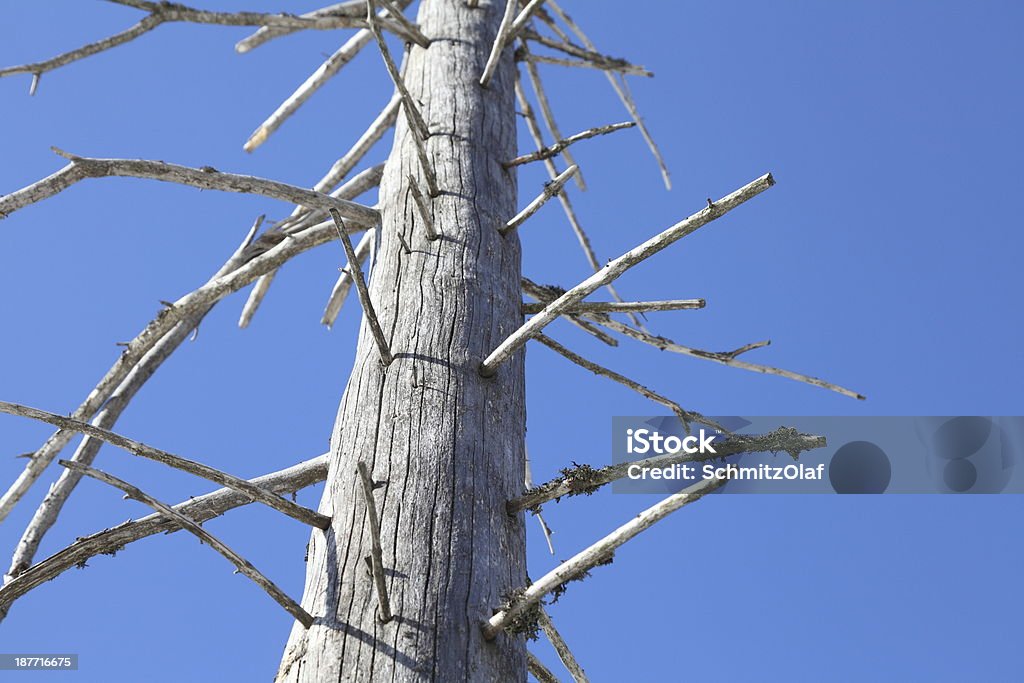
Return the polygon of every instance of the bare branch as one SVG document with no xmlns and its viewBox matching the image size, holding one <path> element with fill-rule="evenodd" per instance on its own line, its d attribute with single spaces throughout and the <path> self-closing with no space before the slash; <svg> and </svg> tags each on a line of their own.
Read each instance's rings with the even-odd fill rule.
<svg viewBox="0 0 1024 683">
<path fill-rule="evenodd" d="M 646 301 L 632 302 L 580 302 L 564 312 L 563 315 L 579 315 L 587 313 L 645 312 L 658 311 L 692 310 L 705 308 L 706 303 L 705 299 L 689 299 L 683 300 Z M 547 303 L 523 303 L 522 312 L 526 315 L 539 313 L 546 307 Z"/>
<path fill-rule="evenodd" d="M 278 271 L 275 270 L 259 278 L 256 283 L 245 303 L 238 322 L 238 327 L 244 329 L 248 327 L 252 319 L 263 300 Z"/>
<path fill-rule="evenodd" d="M 312 96 L 358 54 L 372 40 L 372 34 L 367 28 L 357 32 L 324 62 L 257 128 L 244 145 L 245 151 L 252 152 L 257 148 Z M 411 0 L 398 0 L 399 6 L 404 7 L 410 4 Z M 361 15 L 365 17 L 365 5 L 360 1 Z M 242 41 L 235 48 L 241 52 L 248 51 L 238 49 L 247 41 Z M 261 34 L 257 32 L 252 39 Z"/>
<path fill-rule="evenodd" d="M 569 476 L 560 476 L 525 492 L 520 496 L 509 501 L 507 507 L 509 514 L 515 514 L 522 511 L 539 509 L 543 504 L 567 496 L 592 493 L 602 486 L 627 476 L 631 467 L 659 469 L 682 463 L 724 458 L 741 453 L 787 452 L 795 459 L 803 452 L 827 446 L 825 437 L 801 433 L 790 427 L 781 427 L 775 431 L 761 435 L 745 435 L 733 433 L 726 438 L 715 440 L 715 454 L 687 453 L 682 451 L 590 470 L 585 478 Z"/>
<path fill-rule="evenodd" d="M 313 625 L 314 618 L 250 563 L 217 538 L 205 530 L 197 523 L 132 485 L 105 472 L 77 463 L 64 460 L 59 460 L 62 466 L 75 470 L 124 491 L 127 497 L 141 502 L 180 525 L 216 550 L 236 566 L 238 571 L 249 578 L 261 588 L 308 629 Z"/>
<path fill-rule="evenodd" d="M 667 190 L 671 188 L 671 182 L 667 166 L 654 140 L 642 119 L 624 81 L 620 82 L 613 73 L 606 71 L 605 74 L 616 93 L 638 126 L 644 139 L 647 143 L 659 166 Z M 590 51 L 598 52 L 596 47 L 568 15 L 563 12 L 556 2 L 552 0 L 547 3 L 551 8 L 570 28 Z M 547 24 L 549 19 L 545 19 Z"/>
<path fill-rule="evenodd" d="M 112 393 L 92 422 L 96 426 L 110 430 L 137 392 L 198 325 L 213 304 L 179 323 L 144 355 Z M 64 504 L 80 480 L 80 475 L 75 471 L 62 469 L 57 479 L 50 487 L 16 545 L 8 575 L 16 576 L 31 564 L 42 539 L 56 521 Z M 256 220 L 237 249 L 213 277 L 217 278 L 232 271 L 244 263 L 246 255 L 264 218 L 260 216 Z M 32 468 L 36 463 L 34 459 L 3 500 L 1 507 L 4 515 L 41 472 Z M 76 448 L 72 460 L 87 465 L 92 463 L 103 442 L 86 436 Z M 47 463 L 52 456 L 46 454 L 44 447 L 37 456 Z"/>
<path fill-rule="evenodd" d="M 275 38 L 291 34 L 302 29 L 262 26 L 258 31 L 237 43 L 235 49 L 237 53 L 243 54 L 264 44 Z M 325 16 L 347 16 L 360 19 L 365 18 L 365 7 L 362 0 L 347 0 L 301 15 L 304 18 L 315 18 Z"/>
<path fill-rule="evenodd" d="M 565 320 L 593 336 L 603 343 L 613 347 L 618 347 L 618 340 L 588 321 L 583 320 L 579 317 L 575 315 L 566 315 Z M 532 287 L 541 288 L 525 278 L 523 278 L 523 292 L 530 296 L 537 298 Z M 533 304 L 524 304 L 528 306 Z"/>
<path fill-rule="evenodd" d="M 502 53 L 512 38 L 512 30 L 518 6 L 518 0 L 507 0 L 503 17 L 479 82 L 482 87 L 487 87 L 497 68 Z"/>
<path fill-rule="evenodd" d="M 22 73 L 39 75 L 131 41 L 165 23 L 182 22 L 228 26 L 270 26 L 286 31 L 310 29 L 322 30 L 365 26 L 365 18 L 337 15 L 327 15 L 298 17 L 293 15 L 250 12 L 219 12 L 196 9 L 175 3 L 151 2 L 128 3 L 123 0 L 113 1 L 147 11 L 151 13 L 127 30 L 44 61 L 0 69 L 0 77 Z"/>
<path fill-rule="evenodd" d="M 600 287 L 613 281 L 634 266 L 757 195 L 772 186 L 775 182 L 770 172 L 716 202 L 709 202 L 708 206 L 608 263 L 605 267 L 552 302 L 541 312 L 531 318 L 497 347 L 481 365 L 480 371 L 485 377 L 493 374 L 499 365 L 564 311 Z"/>
<path fill-rule="evenodd" d="M 588 683 L 588 679 L 585 674 L 583 669 L 578 662 L 565 641 L 554 625 L 547 611 L 542 606 L 539 611 L 539 624 L 542 629 L 556 651 L 560 659 L 576 683 Z"/>
<path fill-rule="evenodd" d="M 423 195 L 414 177 L 410 174 L 408 177 L 409 186 L 413 196 L 414 202 L 423 221 L 427 239 L 431 241 L 437 240 L 441 237 L 434 225 L 430 209 L 426 199 Z"/>
<path fill-rule="evenodd" d="M 536 10 L 543 4 L 544 0 L 529 0 L 525 6 L 514 20 L 511 27 L 509 41 L 517 37 L 527 24 Z"/>
<path fill-rule="evenodd" d="M 545 184 L 542 193 L 529 204 L 519 213 L 507 222 L 505 226 L 499 230 L 502 235 L 506 235 L 517 228 L 553 197 L 562 193 L 562 189 L 568 179 L 578 172 L 578 166 L 572 165 L 553 180 Z"/>
<path fill-rule="evenodd" d="M 558 198 L 588 262 L 596 273 L 601 267 L 588 237 L 578 220 L 567 193 L 561 193 Z M 545 148 L 539 125 L 525 94 L 517 70 L 515 85 L 515 93 L 525 122 L 538 150 Z M 555 179 L 559 174 L 555 165 L 551 159 L 544 159 L 543 161 L 550 178 Z M 623 301 L 612 284 L 605 285 L 611 296 L 618 301 Z M 643 325 L 637 316 L 629 315 L 637 326 L 643 329 Z"/>
<path fill-rule="evenodd" d="M 552 532 L 541 514 L 539 509 L 531 511 L 537 519 L 540 526 L 551 555 L 555 554 L 551 537 Z M 525 468 L 524 485 L 527 491 L 534 487 L 528 449 L 524 449 L 524 460 Z"/>
<path fill-rule="evenodd" d="M 147 160 L 86 158 L 54 150 L 71 161 L 66 167 L 46 178 L 0 198 L 0 219 L 24 207 L 55 195 L 78 181 L 88 178 L 111 177 L 127 177 L 144 178 L 186 185 L 199 188 L 258 195 L 286 201 L 314 208 L 333 208 L 357 225 L 369 228 L 379 222 L 379 212 L 372 208 L 303 188 L 258 177 L 220 172 L 210 167 L 194 168 Z"/>
<path fill-rule="evenodd" d="M 384 62 L 388 72 L 402 100 L 409 125 L 422 140 L 426 140 L 430 135 L 427 125 L 423 119 L 416 103 L 407 89 L 402 76 L 392 57 L 374 18 L 374 0 L 367 0 L 368 17 L 370 30 L 377 42 Z"/>
<path fill-rule="evenodd" d="M 332 291 L 320 323 L 330 328 L 334 325 L 353 282 L 350 267 L 346 266 L 342 271 Z M 373 231 L 365 232 L 355 249 L 356 256 L 361 264 L 368 257 L 373 239 Z"/>
<path fill-rule="evenodd" d="M 695 412 L 683 409 L 679 404 L 616 372 L 581 357 L 545 335 L 539 334 L 535 339 L 574 363 L 598 375 L 607 377 L 631 389 L 644 397 L 668 408 L 678 417 L 683 425 L 688 429 L 691 421 L 708 425 L 725 432 L 725 428 L 713 420 Z"/>
<path fill-rule="evenodd" d="M 712 361 L 725 365 L 754 372 L 782 377 L 825 389 L 859 400 L 866 400 L 864 395 L 836 384 L 811 376 L 775 367 L 746 362 L 737 358 L 740 354 L 769 345 L 768 340 L 745 345 L 733 351 L 721 352 L 706 351 L 682 345 L 664 337 L 653 335 L 597 313 L 586 313 L 584 316 L 600 325 L 665 351 Z"/>
<path fill-rule="evenodd" d="M 247 481 L 200 463 L 183 458 L 82 421 L 17 404 L 0 401 L 0 412 L 45 422 L 66 431 L 79 432 L 119 447 L 135 455 L 164 464 L 225 486 L 234 488 L 258 501 L 303 523 L 322 529 L 330 527 L 331 518 L 275 495 Z"/>
<path fill-rule="evenodd" d="M 626 72 L 639 72 L 646 76 L 651 73 L 642 67 L 633 64 L 624 59 L 608 56 L 579 46 L 566 39 L 560 42 L 551 39 L 533 30 L 527 30 L 522 33 L 523 38 L 586 61 L 602 65 L 609 70 L 616 70 Z"/>
<path fill-rule="evenodd" d="M 540 107 L 542 116 L 549 132 L 554 140 L 558 141 L 564 138 L 555 118 L 538 71 L 533 63 L 527 61 L 526 66 L 527 74 Z M 567 165 L 576 165 L 576 160 L 566 147 L 561 150 L 561 155 Z M 582 191 L 586 191 L 586 184 L 581 171 L 576 176 L 577 185 Z M 527 55 L 529 51 L 525 41 L 521 41 L 522 49 Z M 538 144 L 538 149 L 543 145 Z"/>
<path fill-rule="evenodd" d="M 396 93 L 370 126 L 344 156 L 338 160 L 313 188 L 317 192 L 329 192 L 361 161 L 368 152 L 394 124 L 401 101 Z M 337 192 L 331 192 L 331 196 L 347 199 L 352 199 L 370 188 L 378 185 L 383 171 L 383 165 L 366 171 L 351 180 L 361 182 L 351 182 Z M 261 277 L 252 291 L 244 307 L 238 323 L 241 328 L 247 327 L 269 289 L 276 274 L 276 270 Z M 308 223 L 310 219 L 319 220 L 326 216 L 325 212 L 311 212 L 298 205 L 284 223 L 290 225 Z"/>
<path fill-rule="evenodd" d="M 381 4 L 395 20 L 400 28 L 399 33 L 424 49 L 429 48 L 431 41 L 421 31 L 418 26 L 409 20 L 399 8 L 397 8 L 391 0 L 374 0 Z"/>
<path fill-rule="evenodd" d="M 348 267 L 351 273 L 367 321 L 378 348 L 381 358 L 381 363 L 387 368 L 393 361 L 393 356 L 376 315 L 358 258 L 347 234 L 347 230 L 339 213 L 333 209 L 330 211 L 349 263 Z"/>
<path fill-rule="evenodd" d="M 530 52 L 522 51 L 520 60 L 532 63 L 542 63 L 566 67 L 585 68 L 607 71 L 614 71 L 626 74 L 647 77 L 654 77 L 653 73 L 641 67 L 631 64 L 625 64 L 611 63 L 581 59 L 576 60 L 537 54 Z"/>
<path fill-rule="evenodd" d="M 559 683 L 557 677 L 539 660 L 531 652 L 527 651 L 527 666 L 528 670 L 536 679 L 540 683 Z"/>
<path fill-rule="evenodd" d="M 373 18 L 374 0 L 366 0 L 370 29 L 376 40 L 387 70 L 396 88 L 402 99 L 406 120 L 415 144 L 422 171 L 426 180 L 430 197 L 437 197 L 440 193 L 435 172 L 427 154 L 426 142 L 430 135 L 428 127 L 421 114 L 415 101 L 409 92 L 402 76 L 392 58 L 389 50 Z"/>
<path fill-rule="evenodd" d="M 566 148 L 576 142 L 616 131 L 635 127 L 635 122 L 626 122 L 593 128 L 560 140 L 535 152 L 519 156 L 503 164 L 507 168 L 540 160 L 549 159 L 557 155 Z"/>
<path fill-rule="evenodd" d="M 174 302 L 172 306 L 164 308 L 125 348 L 117 360 L 70 417 L 79 420 L 88 420 L 106 404 L 120 406 L 121 402 L 107 403 L 136 370 L 137 383 L 128 396 L 149 376 L 152 370 L 143 371 L 146 361 L 153 359 L 153 370 L 181 342 L 213 305 L 229 294 L 245 286 L 299 254 L 334 239 L 335 229 L 332 220 L 311 227 L 286 239 L 279 233 L 266 233 L 240 255 L 237 264 L 228 264 L 204 285 Z M 25 469 L 0 500 L 0 522 L 4 519 L 51 462 L 72 438 L 73 432 L 61 430 L 51 436 L 27 463 Z M 157 355 L 157 347 L 167 337 L 169 344 Z M 172 339 L 167 336 L 177 328 Z"/>
<path fill-rule="evenodd" d="M 519 598 L 506 608 L 502 609 L 481 625 L 485 639 L 492 639 L 513 619 L 528 609 L 538 605 L 543 597 L 560 586 L 599 565 L 616 549 L 671 513 L 699 499 L 722 485 L 726 480 L 709 478 L 667 498 L 644 511 L 600 540 L 546 574 L 522 590 Z"/>
<path fill-rule="evenodd" d="M 379 605 L 379 619 L 383 624 L 391 621 L 393 617 L 388 596 L 386 580 L 384 571 L 380 538 L 380 529 L 375 502 L 373 496 L 373 483 L 368 469 L 365 463 L 359 461 L 357 468 L 363 491 L 371 537 L 371 569 Z"/>
<path fill-rule="evenodd" d="M 16 575 L 5 576 L 5 584 L 0 590 L 0 618 L 4 617 L 14 601 L 28 592 L 52 580 L 65 571 L 77 566 L 83 566 L 88 559 L 102 554 L 113 555 L 128 544 L 159 533 L 172 533 L 180 527 L 160 512 L 134 521 L 129 521 L 91 535 L 79 538 L 74 543 Z M 258 477 L 249 481 L 273 494 L 291 493 L 326 480 L 329 454 L 324 454 L 280 471 Z M 231 510 L 254 502 L 249 496 L 231 488 L 222 488 L 204 495 L 190 498 L 174 507 L 175 511 L 199 523 L 215 518 Z"/>
</svg>

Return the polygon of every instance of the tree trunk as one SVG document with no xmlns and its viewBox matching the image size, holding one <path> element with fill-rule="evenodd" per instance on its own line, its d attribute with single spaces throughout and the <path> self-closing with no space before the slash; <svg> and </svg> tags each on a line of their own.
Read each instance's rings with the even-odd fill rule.
<svg viewBox="0 0 1024 683">
<path fill-rule="evenodd" d="M 503 365 L 494 377 L 484 378 L 477 371 L 482 358 L 521 324 L 520 249 L 517 235 L 500 236 L 498 228 L 516 212 L 516 176 L 500 163 L 515 156 L 514 64 L 508 48 L 487 89 L 478 84 L 504 9 L 497 0 L 470 9 L 465 0 L 424 0 L 418 16 L 424 33 L 434 40 L 428 49 L 414 46 L 406 59 L 405 80 L 432 134 L 426 144 L 442 193 L 426 199 L 441 237 L 431 242 L 410 190 L 410 174 L 427 194 L 411 131 L 401 116 L 379 194 L 382 222 L 371 266 L 370 296 L 395 359 L 386 369 L 365 320 L 332 437 L 330 470 L 320 510 L 334 519 L 331 529 L 311 535 L 303 607 L 317 618 L 313 628 L 293 627 L 278 677 L 285 681 L 524 681 L 526 670 L 524 639 L 504 636 L 485 642 L 479 627 L 509 590 L 526 583 L 523 517 L 505 513 L 505 501 L 521 492 L 524 472 L 525 384 L 522 352 Z M 371 542 L 365 502 L 355 465 L 361 460 L 371 468 L 380 520 L 384 567 L 394 620 L 381 624 L 376 617 L 378 602 L 368 568 Z M 413 249 L 406 254 L 398 232 Z"/>
</svg>

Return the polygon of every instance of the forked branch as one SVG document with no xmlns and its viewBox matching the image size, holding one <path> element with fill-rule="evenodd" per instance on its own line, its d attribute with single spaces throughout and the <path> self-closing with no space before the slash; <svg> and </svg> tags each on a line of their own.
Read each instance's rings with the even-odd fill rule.
<svg viewBox="0 0 1024 683">
<path fill-rule="evenodd" d="M 145 493 L 136 487 L 108 473 L 77 463 L 65 460 L 59 460 L 61 465 L 108 484 L 123 491 L 127 497 L 139 501 L 178 524 L 181 528 L 185 529 L 216 550 L 236 566 L 237 570 L 259 586 L 307 629 L 313 625 L 314 618 L 249 562 L 195 522 L 166 504 Z"/>
<path fill-rule="evenodd" d="M 84 566 L 88 560 L 99 555 L 113 555 L 131 543 L 161 533 L 171 533 L 179 529 L 178 525 L 159 512 L 137 520 L 131 520 L 93 534 L 78 538 L 75 542 L 14 576 L 6 575 L 4 584 L 0 589 L 0 619 L 5 615 L 13 602 L 30 591 L 52 580 L 69 569 Z M 324 481 L 327 475 L 329 454 L 324 454 L 288 468 L 249 480 L 253 484 L 278 495 L 294 492 Z M 174 510 L 200 524 L 234 509 L 254 502 L 251 497 L 232 488 L 225 487 L 200 496 L 192 497 L 174 506 Z"/>
<path fill-rule="evenodd" d="M 96 438 L 141 457 L 158 462 L 219 484 L 233 488 L 270 507 L 308 525 L 323 529 L 330 527 L 331 518 L 285 499 L 249 482 L 206 465 L 177 456 L 88 423 L 26 406 L 0 401 L 0 412 L 45 422 L 66 431 L 77 432 Z"/>
</svg>

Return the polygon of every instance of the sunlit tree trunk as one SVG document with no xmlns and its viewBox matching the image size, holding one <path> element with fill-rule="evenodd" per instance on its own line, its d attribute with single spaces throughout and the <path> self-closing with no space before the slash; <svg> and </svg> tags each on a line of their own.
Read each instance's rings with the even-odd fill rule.
<svg viewBox="0 0 1024 683">
<path fill-rule="evenodd" d="M 524 466 L 525 396 L 522 352 L 487 379 L 479 374 L 480 361 L 521 324 L 520 245 L 514 233 L 502 237 L 498 230 L 516 211 L 516 177 L 500 163 L 516 155 L 513 50 L 507 49 L 488 88 L 478 83 L 502 17 L 504 2 L 471 8 L 465 0 L 424 0 L 419 15 L 422 30 L 433 41 L 428 49 L 413 45 L 405 60 L 404 78 L 429 127 L 428 156 L 438 178 L 439 196 L 429 197 L 411 131 L 401 116 L 379 194 L 382 224 L 368 268 L 372 302 L 395 360 L 387 368 L 364 319 L 353 367 L 340 355 L 325 365 L 324 372 L 348 378 L 332 438 L 330 471 L 320 510 L 334 519 L 331 529 L 311 535 L 303 606 L 318 617 L 313 628 L 294 627 L 283 657 L 279 681 L 507 681 L 526 680 L 524 639 L 501 635 L 489 643 L 479 629 L 508 591 L 526 583 L 525 536 L 521 516 L 508 516 L 504 503 L 522 490 Z M 382 624 L 367 560 L 371 539 L 356 463 L 367 463 L 374 479 L 392 621 Z M 431 241 L 409 184 L 421 187 L 440 238 Z"/>
</svg>

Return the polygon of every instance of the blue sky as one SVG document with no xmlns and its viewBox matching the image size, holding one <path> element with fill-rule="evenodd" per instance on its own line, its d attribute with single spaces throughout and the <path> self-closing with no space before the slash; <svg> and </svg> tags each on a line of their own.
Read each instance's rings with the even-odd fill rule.
<svg viewBox="0 0 1024 683">
<path fill-rule="evenodd" d="M 703 311 L 650 314 L 652 330 L 693 346 L 723 350 L 768 337 L 774 343 L 749 358 L 827 378 L 868 395 L 861 403 L 801 384 L 666 354 L 625 341 L 616 350 L 603 347 L 569 327 L 553 326 L 551 336 L 697 411 L 732 415 L 1024 415 L 1019 214 L 1024 8 L 1013 2 L 704 3 L 565 1 L 603 51 L 628 57 L 657 73 L 631 82 L 639 104 L 670 165 L 675 188 L 668 193 L 635 130 L 574 147 L 591 191 L 569 190 L 602 260 L 611 258 L 769 169 L 778 186 L 628 273 L 618 284 L 626 299 L 706 297 Z M 952 497 L 725 496 L 695 504 L 638 538 L 550 610 L 593 680 L 1012 680 L 1023 609 L 1021 496 Z M 82 155 L 154 158 L 311 184 L 355 139 L 391 94 L 380 59 L 367 50 L 253 155 L 240 149 L 248 134 L 344 39 L 337 31 L 292 36 L 240 57 L 230 48 L 246 31 L 170 24 L 128 45 L 44 76 L 33 99 L 25 77 L 0 79 L 0 194 L 59 169 L 51 144 Z M 158 307 L 201 284 L 234 248 L 257 213 L 282 217 L 288 208 L 272 201 L 113 178 L 90 181 L 0 222 L 0 399 L 71 412 Z M 117 425 L 126 435 L 249 477 L 322 453 L 353 356 L 358 309 L 351 301 L 331 333 L 317 323 L 343 255 L 333 244 L 306 254 L 284 268 L 249 330 L 234 326 L 245 296 L 229 297 L 204 321 L 198 341 L 186 345 L 156 374 Z M 271 677 L 289 629 L 288 615 L 194 538 L 178 534 L 148 539 L 63 576 L 19 601 L 0 628 L 0 651 L 80 652 L 83 680 L 254 680 Z M 528 352 L 528 442 L 537 481 L 571 462 L 607 463 L 611 416 L 660 412 L 640 397 L 532 345 Z M 103 2 L 1 2 L 0 65 L 44 58 L 130 25 L 139 13 Z M 301 594 L 306 533 L 297 523 L 253 506 L 206 525 L 295 596 Z M 549 506 L 547 521 L 556 530 L 554 559 L 530 522 L 531 573 L 538 576 L 658 499 L 606 493 Z M 568 287 L 588 275 L 588 267 L 554 202 L 523 228 L 526 275 Z M 564 133 L 628 118 L 600 74 L 541 66 Z M 81 536 L 146 511 L 100 484 L 84 482 L 43 546 L 43 556 Z M 105 447 L 97 464 L 170 501 L 210 490 L 204 483 Z M 34 450 L 51 430 L 5 416 L 0 421 L 0 455 Z M 3 563 L 51 478 L 51 472 L 0 527 Z M 521 203 L 533 197 L 546 178 L 533 167 L 520 176 Z M 281 2 L 221 0 L 209 7 L 277 11 Z M 0 456 L 0 480 L 13 481 L 23 461 Z M 560 674 L 549 647 L 532 648 Z M 316 505 L 318 489 L 301 493 L 300 502 Z"/>
</svg>

